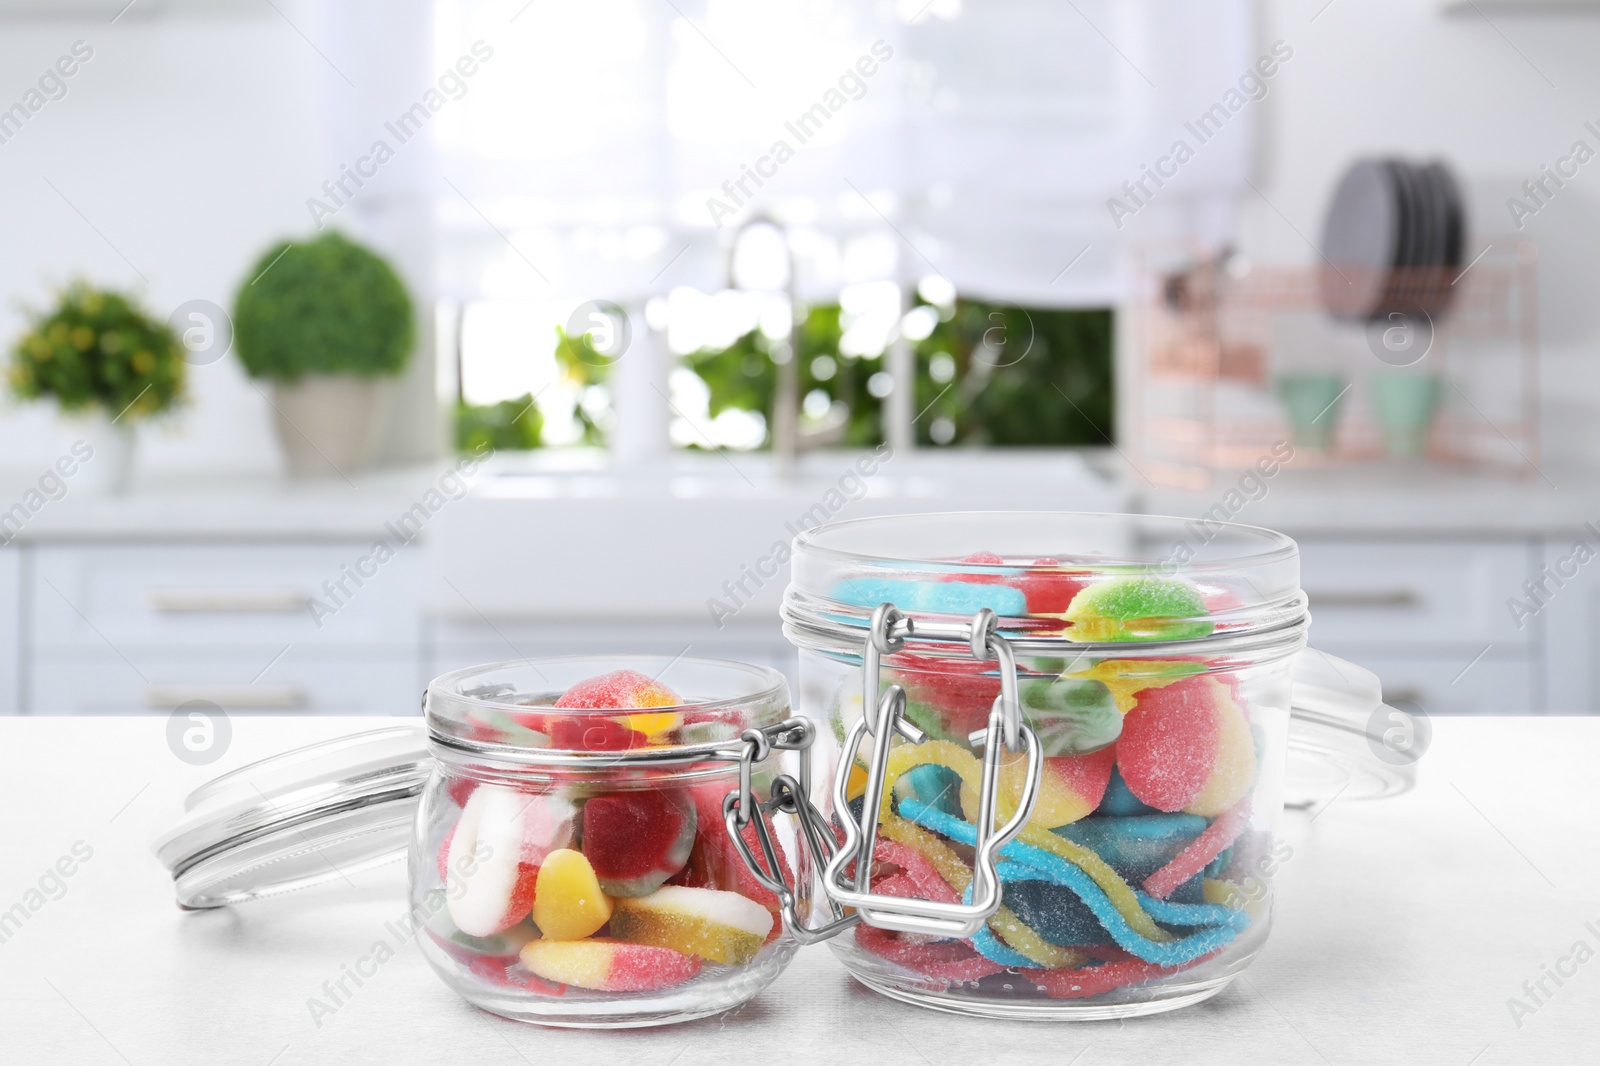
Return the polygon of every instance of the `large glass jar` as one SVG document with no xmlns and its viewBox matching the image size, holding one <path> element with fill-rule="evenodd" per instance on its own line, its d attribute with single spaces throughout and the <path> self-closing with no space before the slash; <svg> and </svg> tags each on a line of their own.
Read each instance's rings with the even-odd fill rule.
<svg viewBox="0 0 1600 1066">
<path fill-rule="evenodd" d="M 1054 513 L 972 513 L 866 519 L 824 527 L 797 537 L 784 611 L 786 633 L 800 650 L 801 709 L 819 721 L 817 752 L 832 772 L 832 795 L 813 797 L 845 826 L 844 844 L 822 875 L 825 891 L 862 920 L 831 943 L 852 976 L 886 995 L 933 1008 L 994 1017 L 1103 1018 L 1155 1013 L 1212 997 L 1248 965 L 1266 939 L 1271 911 L 1275 827 L 1282 809 L 1293 661 L 1304 647 L 1309 623 L 1293 540 L 1264 529 L 1162 518 Z"/>
<path fill-rule="evenodd" d="M 687 1021 L 745 1003 L 777 977 L 797 946 L 784 931 L 779 898 L 748 865 L 728 827 L 745 757 L 747 788 L 770 789 L 771 771 L 756 759 L 772 748 L 809 743 L 809 728 L 786 745 L 787 683 L 769 668 L 720 661 L 636 657 L 547 658 L 461 670 L 434 680 L 424 703 L 436 769 L 422 796 L 409 862 L 411 905 L 427 931 L 418 941 L 429 963 L 450 986 L 475 1005 L 505 1017 L 561 1026 L 624 1027 Z M 746 824 L 742 842 L 753 855 L 763 854 L 758 829 L 774 826 L 769 842 L 782 870 L 781 889 L 810 877 L 790 824 L 780 817 Z M 621 678 L 645 692 L 623 710 L 603 691 L 596 700 L 582 695 L 593 678 Z M 794 917 L 804 917 L 805 899 L 789 900 Z M 759 752 L 740 740 L 760 734 Z"/>
</svg>

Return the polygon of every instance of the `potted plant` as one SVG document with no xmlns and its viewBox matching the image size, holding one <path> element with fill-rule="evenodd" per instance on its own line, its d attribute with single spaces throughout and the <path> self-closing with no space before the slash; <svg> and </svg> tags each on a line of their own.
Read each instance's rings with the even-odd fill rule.
<svg viewBox="0 0 1600 1066">
<path fill-rule="evenodd" d="M 297 475 L 347 474 L 368 464 L 374 450 L 382 407 L 381 378 L 399 374 L 411 356 L 414 338 L 412 302 L 399 276 L 383 257 L 331 231 L 308 242 L 282 242 L 265 253 L 239 291 L 234 310 L 234 345 L 249 376 L 271 381 L 277 429 L 291 472 Z"/>
<path fill-rule="evenodd" d="M 93 457 L 83 481 L 113 492 L 125 491 L 130 474 L 138 421 L 170 410 L 183 403 L 186 366 L 178 339 L 167 324 L 149 316 L 132 296 L 97 289 L 82 280 L 69 284 L 49 311 L 29 311 L 30 327 L 14 344 L 9 376 L 12 391 L 21 399 L 53 398 L 62 412 L 89 416 L 87 434 Z"/>
</svg>

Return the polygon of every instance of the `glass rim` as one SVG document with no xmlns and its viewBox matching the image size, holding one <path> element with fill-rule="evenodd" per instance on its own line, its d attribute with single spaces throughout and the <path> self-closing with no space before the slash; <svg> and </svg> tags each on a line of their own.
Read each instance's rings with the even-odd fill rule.
<svg viewBox="0 0 1600 1066">
<path fill-rule="evenodd" d="M 787 696 L 787 678 L 773 667 L 729 659 L 654 654 L 600 653 L 525 657 L 465 667 L 439 675 L 428 684 L 424 699 L 424 716 L 432 726 L 433 718 L 432 702 L 436 695 L 475 708 L 520 713 L 547 710 L 575 716 L 613 717 L 618 715 L 717 710 L 757 703 L 779 696 Z M 530 667 L 537 673 L 540 665 L 572 664 L 585 661 L 600 662 L 614 661 L 620 669 L 629 664 L 660 662 L 665 664 L 660 673 L 676 664 L 689 664 L 707 668 L 745 672 L 764 681 L 765 686 L 740 695 L 713 700 L 634 708 L 557 707 L 540 704 L 512 703 L 474 697 L 460 691 L 437 691 L 441 686 L 493 671 Z"/>
</svg>

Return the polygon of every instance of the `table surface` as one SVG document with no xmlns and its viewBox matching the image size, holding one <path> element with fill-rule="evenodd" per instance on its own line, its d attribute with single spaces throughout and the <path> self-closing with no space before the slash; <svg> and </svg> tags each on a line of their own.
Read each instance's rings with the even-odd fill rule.
<svg viewBox="0 0 1600 1066">
<path fill-rule="evenodd" d="M 580 1033 L 519 1025 L 474 1010 L 449 991 L 408 944 L 333 1015 L 314 1020 L 307 1001 L 376 942 L 406 909 L 403 866 L 393 864 L 329 887 L 214 912 L 181 913 L 149 844 L 178 813 L 184 793 L 215 774 L 290 747 L 371 726 L 372 720 L 236 717 L 227 753 L 207 768 L 181 763 L 167 747 L 164 718 L 0 720 L 0 911 L 39 905 L 0 941 L 0 1058 L 9 1063 L 166 1064 L 438 1063 L 504 1064 L 834 1062 L 943 1066 L 947 1063 L 1211 1063 L 1570 1063 L 1592 1060 L 1600 1022 L 1600 856 L 1596 818 L 1600 719 L 1438 719 L 1414 792 L 1384 801 L 1337 800 L 1315 812 L 1287 812 L 1281 832 L 1294 851 L 1280 873 L 1273 937 L 1248 973 L 1213 1000 L 1185 1010 L 1142 1020 L 1078 1024 L 993 1022 L 934 1013 L 887 1000 L 852 982 L 823 946 L 802 951 L 787 972 L 751 1005 L 721 1017 L 655 1030 Z M 40 878 L 75 848 L 92 853 L 59 888 Z"/>
</svg>

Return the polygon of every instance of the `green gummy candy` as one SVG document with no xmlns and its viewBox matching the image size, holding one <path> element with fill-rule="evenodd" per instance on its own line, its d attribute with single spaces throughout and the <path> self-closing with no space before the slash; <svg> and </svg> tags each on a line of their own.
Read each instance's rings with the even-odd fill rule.
<svg viewBox="0 0 1600 1066">
<path fill-rule="evenodd" d="M 1210 635 L 1215 626 L 1208 621 L 1196 620 L 1209 614 L 1199 592 L 1192 584 L 1177 578 L 1146 576 L 1116 578 L 1096 583 L 1074 597 L 1064 617 L 1073 625 L 1066 635 L 1071 639 L 1097 641 L 1132 641 L 1193 639 Z"/>
<path fill-rule="evenodd" d="M 1120 735 L 1123 717 L 1109 688 L 1097 680 L 1059 678 L 1055 679 L 1026 679 L 1021 682 L 1019 694 L 1026 715 L 1039 738 L 1043 756 L 1079 755 L 1099 750 L 1114 742 Z"/>
</svg>

